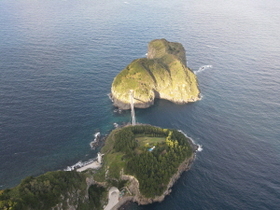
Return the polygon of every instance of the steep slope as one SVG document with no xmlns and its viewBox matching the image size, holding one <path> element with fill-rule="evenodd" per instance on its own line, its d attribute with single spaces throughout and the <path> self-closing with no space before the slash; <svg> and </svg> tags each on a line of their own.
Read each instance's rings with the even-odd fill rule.
<svg viewBox="0 0 280 210">
<path fill-rule="evenodd" d="M 90 209 L 101 209 L 104 204 L 101 197 L 105 195 L 105 188 L 95 185 L 92 180 L 90 175 L 73 171 L 54 171 L 52 172 L 48 172 L 37 177 L 27 177 L 17 186 L 10 189 L 0 190 L 0 209 L 19 210 L 29 210 L 72 209 L 81 209 L 85 210 Z"/>
<path fill-rule="evenodd" d="M 196 101 L 200 99 L 200 93 L 196 76 L 186 65 L 186 60 L 185 49 L 180 43 L 170 42 L 164 39 L 158 39 L 150 42 L 148 46 L 148 51 L 147 58 L 141 58 L 133 61 L 114 78 L 111 89 L 111 94 L 114 105 L 122 109 L 130 109 L 130 90 L 134 90 L 134 99 L 135 107 L 144 108 L 151 106 L 154 102 L 155 98 L 165 99 L 177 103 L 187 103 Z"/>
<path fill-rule="evenodd" d="M 101 151 L 104 155 L 102 168 L 94 175 L 94 180 L 101 182 L 114 183 L 115 188 L 125 180 L 124 188 L 118 187 L 120 191 L 123 191 L 123 198 L 120 198 L 120 204 L 124 200 L 130 200 L 139 204 L 143 205 L 155 202 L 161 202 L 171 191 L 170 189 L 179 177 L 183 171 L 188 170 L 194 160 L 197 148 L 189 138 L 179 131 L 174 129 L 166 129 L 149 125 L 138 124 L 134 126 L 126 126 L 113 130 L 106 139 L 105 144 Z"/>
</svg>

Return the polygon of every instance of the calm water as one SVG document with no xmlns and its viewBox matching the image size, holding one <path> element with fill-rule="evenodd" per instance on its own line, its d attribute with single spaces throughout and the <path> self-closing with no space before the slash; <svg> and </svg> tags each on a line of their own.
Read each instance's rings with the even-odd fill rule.
<svg viewBox="0 0 280 210">
<path fill-rule="evenodd" d="M 113 127 L 113 122 L 121 123 L 130 121 L 129 112 L 115 113 L 108 95 L 113 77 L 134 59 L 145 56 L 148 42 L 157 38 L 164 38 L 182 43 L 186 48 L 189 67 L 196 71 L 203 65 L 212 65 L 213 67 L 197 73 L 203 98 L 200 102 L 179 106 L 163 100 L 157 101 L 155 106 L 144 110 L 136 110 L 137 121 L 165 127 L 179 129 L 185 132 L 203 147 L 190 171 L 184 173 L 164 202 L 147 206 L 126 205 L 126 209 L 256 209 L 279 209 L 280 203 L 280 76 L 280 3 L 276 0 L 245 0 L 227 1 L 219 0 L 155 1 L 83 0 L 79 1 L 69 0 L 62 1 L 52 0 L 0 0 L 0 134 L 0 189 L 16 186 L 25 176 L 38 175 L 50 170 L 62 169 L 79 161 L 95 157 L 97 151 L 92 151 L 89 146 L 94 134 L 99 131 L 105 136 Z"/>
</svg>

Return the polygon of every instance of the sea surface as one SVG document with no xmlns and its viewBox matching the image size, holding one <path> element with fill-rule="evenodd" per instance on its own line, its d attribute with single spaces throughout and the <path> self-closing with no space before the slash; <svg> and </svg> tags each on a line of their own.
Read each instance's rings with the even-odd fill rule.
<svg viewBox="0 0 280 210">
<path fill-rule="evenodd" d="M 92 151 L 89 145 L 98 131 L 103 137 L 114 128 L 114 123 L 122 124 L 130 121 L 130 111 L 116 112 L 108 96 L 113 78 L 134 59 L 146 56 L 148 41 L 160 38 L 182 43 L 186 50 L 188 65 L 197 75 L 203 97 L 201 101 L 184 105 L 178 105 L 162 100 L 157 100 L 154 106 L 147 109 L 136 109 L 136 120 L 140 123 L 146 123 L 163 127 L 180 129 L 204 149 L 199 152 L 191 169 L 183 174 L 172 189 L 172 193 L 162 202 L 146 206 L 139 206 L 132 203 L 125 205 L 124 209 L 151 210 L 178 210 L 241 209 L 251 210 L 260 209 L 275 210 L 280 208 L 280 32 L 280 2 L 276 0 L 171 0 L 124 0 L 0 0 L 0 189 L 14 187 L 26 176 L 36 176 L 52 170 L 62 170 L 80 161 L 86 161 L 95 157 L 98 149 Z"/>
</svg>

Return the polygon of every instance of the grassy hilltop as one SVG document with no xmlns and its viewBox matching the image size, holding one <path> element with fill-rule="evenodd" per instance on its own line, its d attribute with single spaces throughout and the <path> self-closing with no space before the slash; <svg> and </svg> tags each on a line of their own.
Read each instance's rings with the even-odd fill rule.
<svg viewBox="0 0 280 210">
<path fill-rule="evenodd" d="M 122 109 L 129 109 L 130 97 L 130 90 L 134 90 L 134 97 L 135 107 L 142 108 L 146 108 L 153 104 L 155 98 L 159 98 L 169 100 L 175 103 L 182 103 L 193 102 L 200 99 L 200 93 L 196 76 L 186 65 L 186 56 L 184 47 L 180 43 L 170 42 L 164 39 L 159 39 L 149 42 L 148 49 L 147 58 L 140 58 L 133 61 L 114 78 L 111 89 L 111 93 L 114 105 Z"/>
</svg>

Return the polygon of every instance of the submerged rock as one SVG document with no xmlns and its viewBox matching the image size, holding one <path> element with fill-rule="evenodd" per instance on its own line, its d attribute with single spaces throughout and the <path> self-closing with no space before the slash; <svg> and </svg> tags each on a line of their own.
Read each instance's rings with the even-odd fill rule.
<svg viewBox="0 0 280 210">
<path fill-rule="evenodd" d="M 200 99 L 200 93 L 196 76 L 186 65 L 186 56 L 184 47 L 180 43 L 170 42 L 164 39 L 158 39 L 150 42 L 148 46 L 147 58 L 140 58 L 133 61 L 114 78 L 111 89 L 111 95 L 114 105 L 115 106 L 121 109 L 130 109 L 130 90 L 134 90 L 134 106 L 138 108 L 146 108 L 154 104 L 154 99 L 156 98 L 165 99 L 180 104 L 196 101 Z"/>
</svg>

